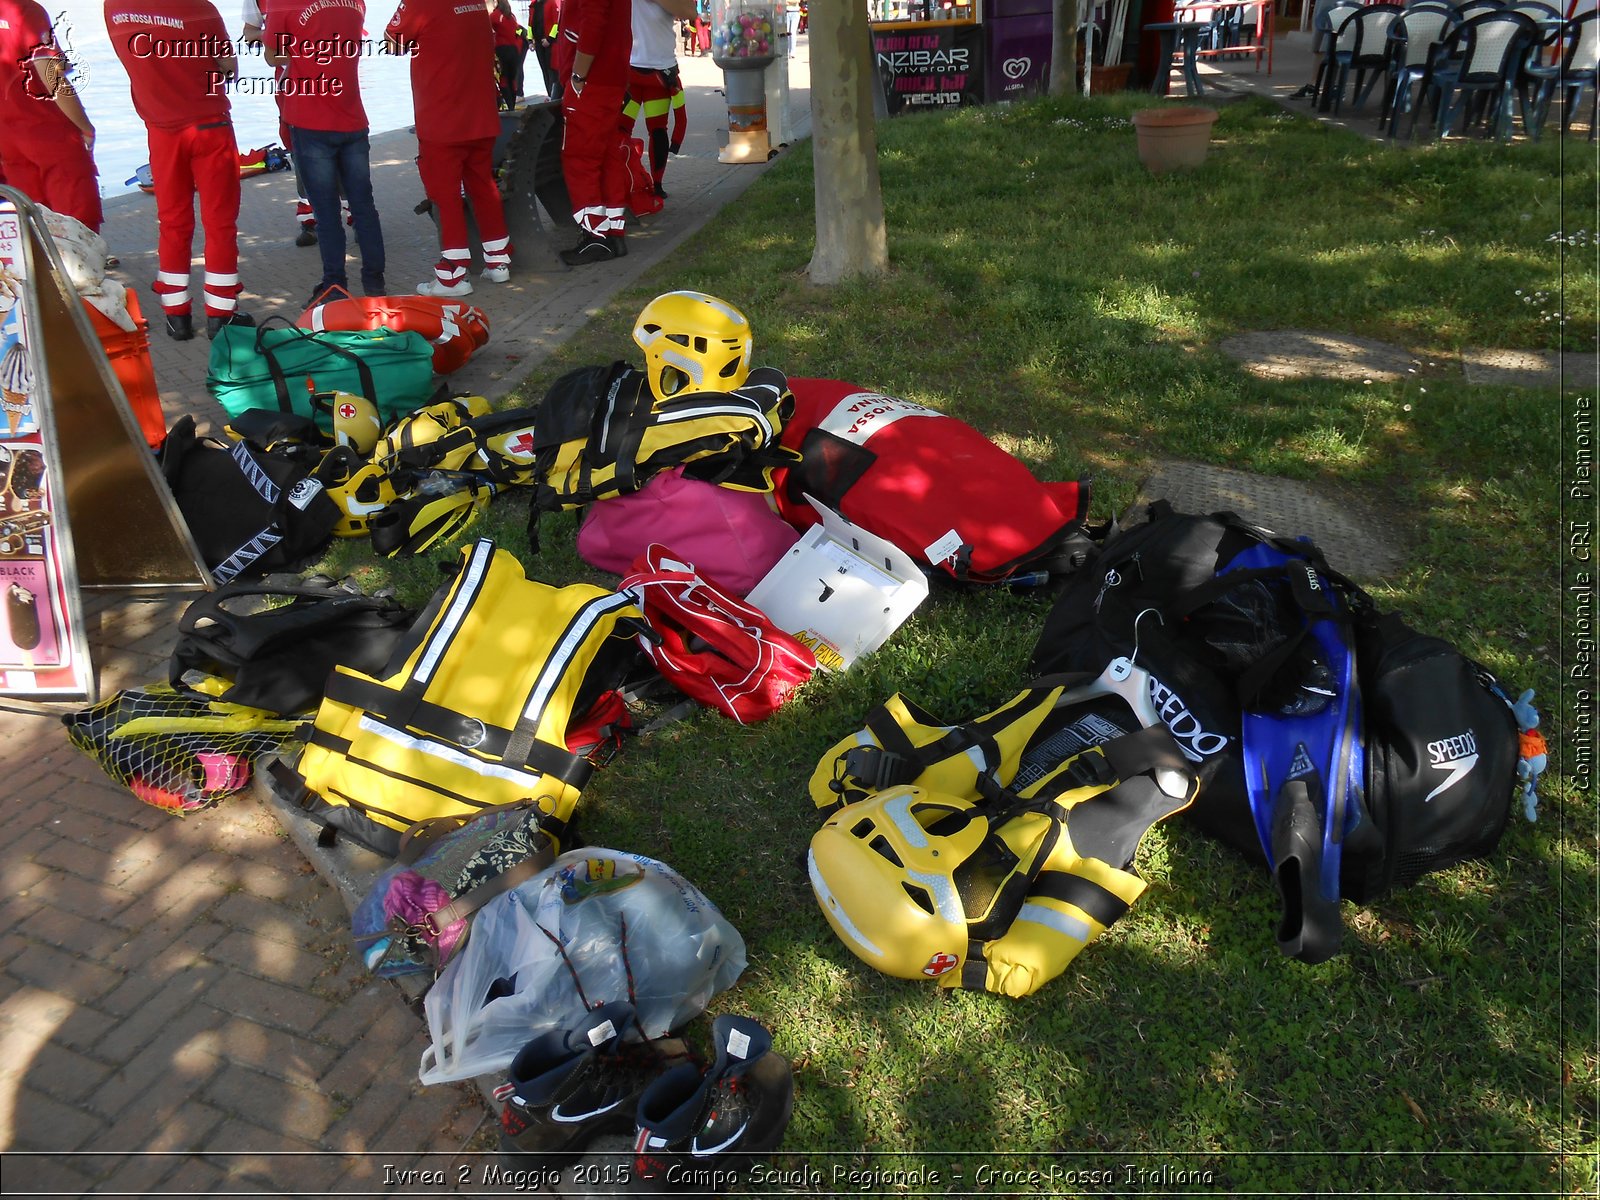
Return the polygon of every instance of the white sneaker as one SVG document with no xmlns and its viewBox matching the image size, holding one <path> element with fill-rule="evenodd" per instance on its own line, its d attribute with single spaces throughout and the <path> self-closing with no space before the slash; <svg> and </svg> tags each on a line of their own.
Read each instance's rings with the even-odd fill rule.
<svg viewBox="0 0 1600 1200">
<path fill-rule="evenodd" d="M 465 278 L 453 285 L 446 285 L 442 283 L 435 277 L 419 283 L 416 287 L 416 293 L 422 295 L 441 298 L 451 298 L 464 296 L 472 293 L 473 289 L 471 282 Z"/>
<path fill-rule="evenodd" d="M 501 284 L 509 282 L 510 276 L 510 270 L 509 266 L 486 267 L 482 270 L 480 278 L 486 282 Z"/>
</svg>

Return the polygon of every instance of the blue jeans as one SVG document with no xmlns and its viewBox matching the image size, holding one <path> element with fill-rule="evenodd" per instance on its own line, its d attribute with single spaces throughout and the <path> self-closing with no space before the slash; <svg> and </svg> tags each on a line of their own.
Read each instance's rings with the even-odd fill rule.
<svg viewBox="0 0 1600 1200">
<path fill-rule="evenodd" d="M 363 290 L 369 294 L 383 291 L 385 256 L 381 225 L 373 197 L 369 163 L 368 131 L 323 131 L 295 127 L 291 128 L 292 154 L 316 221 L 323 276 L 317 290 L 334 285 L 348 287 L 345 259 L 347 243 L 340 201 L 341 193 L 349 205 L 357 244 L 361 253 Z"/>
</svg>

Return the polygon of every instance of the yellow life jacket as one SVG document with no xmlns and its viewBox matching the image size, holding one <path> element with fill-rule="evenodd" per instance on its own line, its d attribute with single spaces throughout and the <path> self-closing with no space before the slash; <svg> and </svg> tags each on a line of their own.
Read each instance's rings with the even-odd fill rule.
<svg viewBox="0 0 1600 1200">
<path fill-rule="evenodd" d="M 959 725 L 944 725 L 898 695 L 875 711 L 866 726 L 826 753 L 810 781 L 813 800 L 834 813 L 812 840 L 808 863 L 814 893 L 832 928 L 858 957 L 890 975 L 1015 996 L 1028 995 L 1060 973 L 1146 890 L 1132 864 L 1140 842 L 1154 824 L 1193 803 L 1197 777 L 1149 701 L 1146 673 L 1119 659 L 1096 681 L 1080 676 L 1040 680 L 991 713 Z"/>
<path fill-rule="evenodd" d="M 393 858 L 405 829 L 430 818 L 469 816 L 488 807 L 533 798 L 548 816 L 543 826 L 558 845 L 593 766 L 567 747 L 568 727 L 622 678 L 634 652 L 633 638 L 643 627 L 641 613 L 630 596 L 579 583 L 559 588 L 526 578 L 518 560 L 486 539 L 463 549 L 464 563 L 454 580 L 438 591 L 391 658 L 391 672 L 378 679 L 341 667 L 332 675 L 296 770 L 302 787 L 291 798 L 318 820 Z"/>
</svg>

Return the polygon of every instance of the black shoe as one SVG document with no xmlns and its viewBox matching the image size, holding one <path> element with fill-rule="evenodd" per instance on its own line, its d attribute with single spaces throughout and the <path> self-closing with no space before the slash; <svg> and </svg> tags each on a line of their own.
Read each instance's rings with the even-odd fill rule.
<svg viewBox="0 0 1600 1200">
<path fill-rule="evenodd" d="M 610 245 L 613 252 L 614 257 L 624 257 L 628 254 L 625 238 L 621 235 L 607 235 L 606 239 Z"/>
<path fill-rule="evenodd" d="M 665 191 L 660 183 L 656 183 L 653 188 L 653 194 L 658 198 L 664 200 L 670 197 Z"/>
<path fill-rule="evenodd" d="M 232 325 L 236 326 L 253 327 L 256 323 L 254 317 L 249 313 L 237 311 L 225 316 L 208 316 L 207 321 L 207 338 L 213 338 L 226 326 Z"/>
<path fill-rule="evenodd" d="M 178 341 L 186 341 L 194 338 L 195 333 L 191 314 L 166 315 L 166 331 L 169 337 Z"/>
<path fill-rule="evenodd" d="M 307 247 L 317 245 L 318 241 L 318 236 L 314 229 L 306 227 L 302 227 L 295 239 L 295 245 L 298 247 Z"/>
<path fill-rule="evenodd" d="M 1298 99 L 1309 99 L 1315 97 L 1317 89 L 1314 84 L 1308 84 L 1303 86 L 1298 90 L 1292 94 L 1291 98 Z"/>
<path fill-rule="evenodd" d="M 388 295 L 385 279 L 382 275 L 372 277 L 364 277 L 362 281 L 362 291 L 364 296 L 371 297 L 380 297 Z"/>
<path fill-rule="evenodd" d="M 561 251 L 559 256 L 563 262 L 570 266 L 576 266 L 606 261 L 624 256 L 627 250 L 622 244 L 622 238 L 586 233 L 583 238 L 575 247 Z"/>
<path fill-rule="evenodd" d="M 515 1156 L 536 1156 L 582 1148 L 599 1135 L 632 1130 L 638 1099 L 655 1078 L 674 1065 L 692 1064 L 686 1044 L 676 1038 L 650 1042 L 624 1042 L 622 1037 L 636 1026 L 634 1006 L 624 1001 L 615 1001 L 590 1012 L 574 1027 L 545 1032 L 522 1048 L 507 1069 L 507 1082 L 494 1092 L 502 1102 L 500 1142 L 503 1153 Z"/>
</svg>

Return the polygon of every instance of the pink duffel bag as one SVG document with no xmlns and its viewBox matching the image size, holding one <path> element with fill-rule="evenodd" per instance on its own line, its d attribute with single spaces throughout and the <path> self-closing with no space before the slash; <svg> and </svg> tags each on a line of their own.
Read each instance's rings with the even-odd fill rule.
<svg viewBox="0 0 1600 1200">
<path fill-rule="evenodd" d="M 734 490 L 684 476 L 682 467 L 656 473 L 641 490 L 591 503 L 577 535 L 577 550 L 586 563 L 621 576 L 628 573 L 653 542 L 671 546 L 673 554 L 742 599 L 797 541 L 800 534 L 773 511 L 763 494 Z"/>
</svg>

